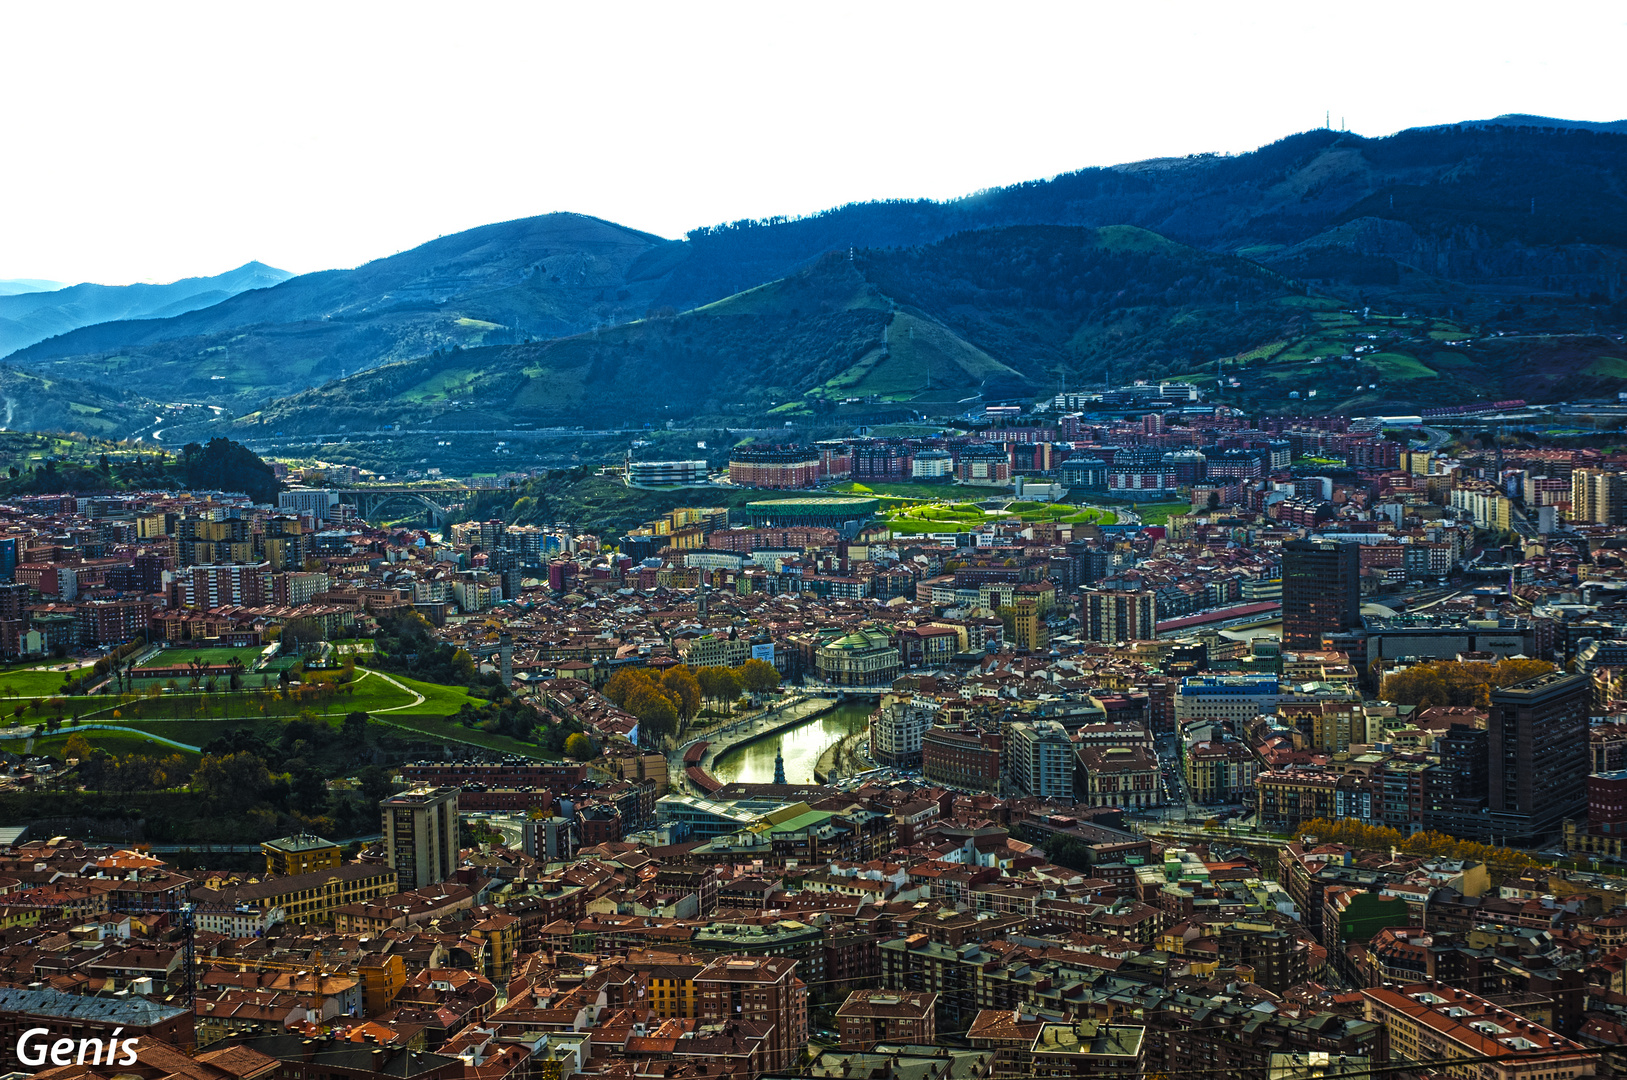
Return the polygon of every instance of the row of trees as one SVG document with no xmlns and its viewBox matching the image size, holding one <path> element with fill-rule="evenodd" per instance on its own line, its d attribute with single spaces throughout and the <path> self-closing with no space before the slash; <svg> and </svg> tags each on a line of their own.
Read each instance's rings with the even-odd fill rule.
<svg viewBox="0 0 1627 1080">
<path fill-rule="evenodd" d="M 1554 671 L 1556 666 L 1546 661 L 1526 659 L 1507 659 L 1494 663 L 1439 661 L 1414 665 L 1387 676 L 1382 682 L 1381 697 L 1394 703 L 1421 707 L 1444 706 L 1488 708 L 1491 689 L 1510 685 Z"/>
<path fill-rule="evenodd" d="M 177 458 L 163 453 L 122 455 L 116 462 L 101 452 L 95 462 L 49 460 L 34 468 L 8 467 L 6 477 L 0 480 L 0 494 L 89 492 L 136 488 L 174 488 L 209 489 L 245 492 L 259 502 L 274 502 L 283 487 L 270 466 L 250 450 L 232 440 L 217 436 L 206 444 L 188 443 Z M 99 444 L 93 440 L 70 451 L 87 454 Z M 113 444 L 101 443 L 111 449 Z"/>
<path fill-rule="evenodd" d="M 698 715 L 703 700 L 719 705 L 738 699 L 743 691 L 758 693 L 771 692 L 779 686 L 780 676 L 772 664 L 753 658 L 736 667 L 708 666 L 693 670 L 680 664 L 660 673 L 643 668 L 624 668 L 612 675 L 602 691 L 612 702 L 640 720 L 640 730 L 654 742 L 674 733 Z"/>
<path fill-rule="evenodd" d="M 119 793 L 161 790 L 186 785 L 194 773 L 194 760 L 179 752 L 163 757 L 143 754 L 114 755 L 104 752 L 97 752 L 83 735 L 76 733 L 69 736 L 62 750 L 62 758 L 78 760 L 78 781 L 88 789 Z"/>
<path fill-rule="evenodd" d="M 1304 823 L 1297 831 L 1301 836 L 1314 835 L 1318 841 L 1344 844 L 1361 850 L 1386 851 L 1392 848 L 1414 855 L 1483 862 L 1492 867 L 1507 870 L 1541 865 L 1538 860 L 1523 851 L 1455 838 L 1447 834 L 1429 831 L 1407 834 L 1389 827 L 1368 825 L 1348 819 L 1333 821 L 1318 818 Z"/>
</svg>

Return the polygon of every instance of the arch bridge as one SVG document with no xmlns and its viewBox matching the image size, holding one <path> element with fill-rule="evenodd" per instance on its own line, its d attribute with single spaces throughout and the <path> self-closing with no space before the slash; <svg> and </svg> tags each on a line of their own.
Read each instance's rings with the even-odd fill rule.
<svg viewBox="0 0 1627 1080">
<path fill-rule="evenodd" d="M 400 485 L 340 489 L 336 491 L 340 502 L 356 506 L 358 515 L 366 521 L 376 521 L 388 507 L 406 508 L 410 507 L 425 511 L 434 527 L 443 525 L 454 510 L 454 504 L 461 502 L 469 489 L 440 486 L 418 486 Z"/>
</svg>

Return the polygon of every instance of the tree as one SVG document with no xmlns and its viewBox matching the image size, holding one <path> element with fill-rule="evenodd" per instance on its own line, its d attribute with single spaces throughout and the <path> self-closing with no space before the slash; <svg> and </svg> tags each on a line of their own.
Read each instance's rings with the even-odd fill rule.
<svg viewBox="0 0 1627 1080">
<path fill-rule="evenodd" d="M 230 801 L 244 805 L 252 805 L 271 787 L 272 779 L 265 761 L 257 755 L 247 751 L 223 755 L 205 755 L 194 773 L 194 782 L 209 800 L 218 804 Z"/>
<path fill-rule="evenodd" d="M 1525 659 L 1508 659 L 1495 663 L 1440 661 L 1414 665 L 1385 677 L 1380 691 L 1383 697 L 1398 704 L 1413 705 L 1423 708 L 1434 706 L 1452 706 L 1488 708 L 1490 689 L 1511 685 L 1555 670 L 1554 665 L 1545 661 Z"/>
<path fill-rule="evenodd" d="M 62 750 L 63 759 L 76 759 L 82 762 L 87 761 L 93 754 L 91 745 L 83 735 L 76 733 L 69 736 Z"/>
<path fill-rule="evenodd" d="M 744 662 L 736 671 L 743 687 L 752 693 L 766 693 L 777 689 L 781 680 L 780 674 L 774 666 L 760 659 L 752 658 Z"/>
<path fill-rule="evenodd" d="M 1450 695 L 1441 674 L 1428 665 L 1415 665 L 1404 670 L 1391 674 L 1382 681 L 1381 696 L 1388 701 L 1425 708 L 1448 704 Z"/>
<path fill-rule="evenodd" d="M 721 701 L 731 696 L 724 681 L 724 675 L 728 672 L 727 668 L 712 666 L 699 668 L 695 673 L 698 684 L 706 698 L 713 701 Z"/>
<path fill-rule="evenodd" d="M 668 669 L 661 677 L 661 687 L 672 699 L 681 719 L 687 721 L 693 718 L 699 707 L 702 695 L 701 687 L 693 672 L 687 666 L 679 665 Z"/>
<path fill-rule="evenodd" d="M 565 755 L 577 761 L 586 761 L 595 756 L 595 750 L 592 740 L 586 734 L 578 732 L 569 736 L 566 740 L 564 750 Z"/>
<path fill-rule="evenodd" d="M 614 673 L 607 681 L 602 691 L 607 698 L 619 707 L 626 708 L 626 703 L 637 690 L 653 685 L 648 670 L 640 668 L 622 668 Z"/>
<path fill-rule="evenodd" d="M 275 502 L 277 494 L 283 487 L 271 467 L 250 450 L 229 439 L 217 436 L 202 446 L 194 442 L 183 447 L 181 466 L 188 487 L 200 490 L 244 491 L 257 502 Z"/>
<path fill-rule="evenodd" d="M 359 771 L 358 776 L 360 790 L 364 797 L 371 802 L 378 802 L 393 793 L 394 787 L 389 769 L 379 765 L 369 765 Z"/>
<path fill-rule="evenodd" d="M 356 742 L 361 742 L 365 740 L 366 727 L 369 717 L 365 711 L 353 711 L 346 714 L 342 723 L 342 732 L 345 737 Z"/>
<path fill-rule="evenodd" d="M 739 697 L 743 686 L 741 677 L 733 668 L 719 668 L 717 679 L 718 697 L 727 702 L 733 701 Z"/>
<path fill-rule="evenodd" d="M 649 683 L 634 690 L 624 707 L 641 722 L 641 730 L 650 736 L 652 744 L 662 737 L 675 731 L 679 712 L 672 700 L 661 689 Z"/>
<path fill-rule="evenodd" d="M 302 646 L 307 643 L 322 641 L 326 639 L 326 631 L 321 620 L 310 618 L 298 618 L 289 621 L 283 626 L 281 635 L 283 640 Z"/>
<path fill-rule="evenodd" d="M 319 770 L 305 766 L 292 770 L 290 792 L 295 804 L 303 811 L 312 812 L 324 806 L 327 799 L 326 779 Z"/>
</svg>

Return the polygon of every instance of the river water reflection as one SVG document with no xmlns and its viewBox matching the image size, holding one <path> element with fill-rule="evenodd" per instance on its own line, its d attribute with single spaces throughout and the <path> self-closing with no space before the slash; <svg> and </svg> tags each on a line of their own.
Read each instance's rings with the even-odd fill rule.
<svg viewBox="0 0 1627 1080">
<path fill-rule="evenodd" d="M 875 705 L 860 701 L 846 703 L 799 726 L 728 752 L 714 763 L 711 772 L 722 782 L 770 783 L 774 781 L 776 749 L 783 753 L 787 783 L 811 783 L 820 755 L 846 735 L 864 728 Z"/>
</svg>

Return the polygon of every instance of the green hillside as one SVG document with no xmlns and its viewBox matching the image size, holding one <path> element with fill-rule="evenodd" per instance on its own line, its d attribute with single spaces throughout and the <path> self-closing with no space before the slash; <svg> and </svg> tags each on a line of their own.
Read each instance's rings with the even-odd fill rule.
<svg viewBox="0 0 1627 1080">
<path fill-rule="evenodd" d="M 372 430 L 383 424 L 441 430 L 533 426 L 621 427 L 715 418 L 725 411 L 762 415 L 766 420 L 871 417 L 891 406 L 902 415 L 961 413 L 973 402 L 1030 397 L 1057 380 L 1090 377 L 1123 356 L 1144 363 L 1186 363 L 1194 351 L 1247 345 L 1280 332 L 1299 313 L 1276 303 L 1298 287 L 1280 275 L 1240 258 L 1200 252 L 1136 228 L 1016 227 L 957 236 L 927 247 L 828 255 L 807 270 L 682 314 L 652 318 L 555 341 L 444 352 L 388 366 L 282 400 L 242 418 L 242 435 Z"/>
<path fill-rule="evenodd" d="M 158 414 L 159 406 L 131 388 L 127 391 L 111 390 L 107 384 L 95 384 L 64 377 L 56 372 L 34 372 L 0 363 L 0 430 L 71 431 L 87 435 L 120 437 Z"/>
</svg>

